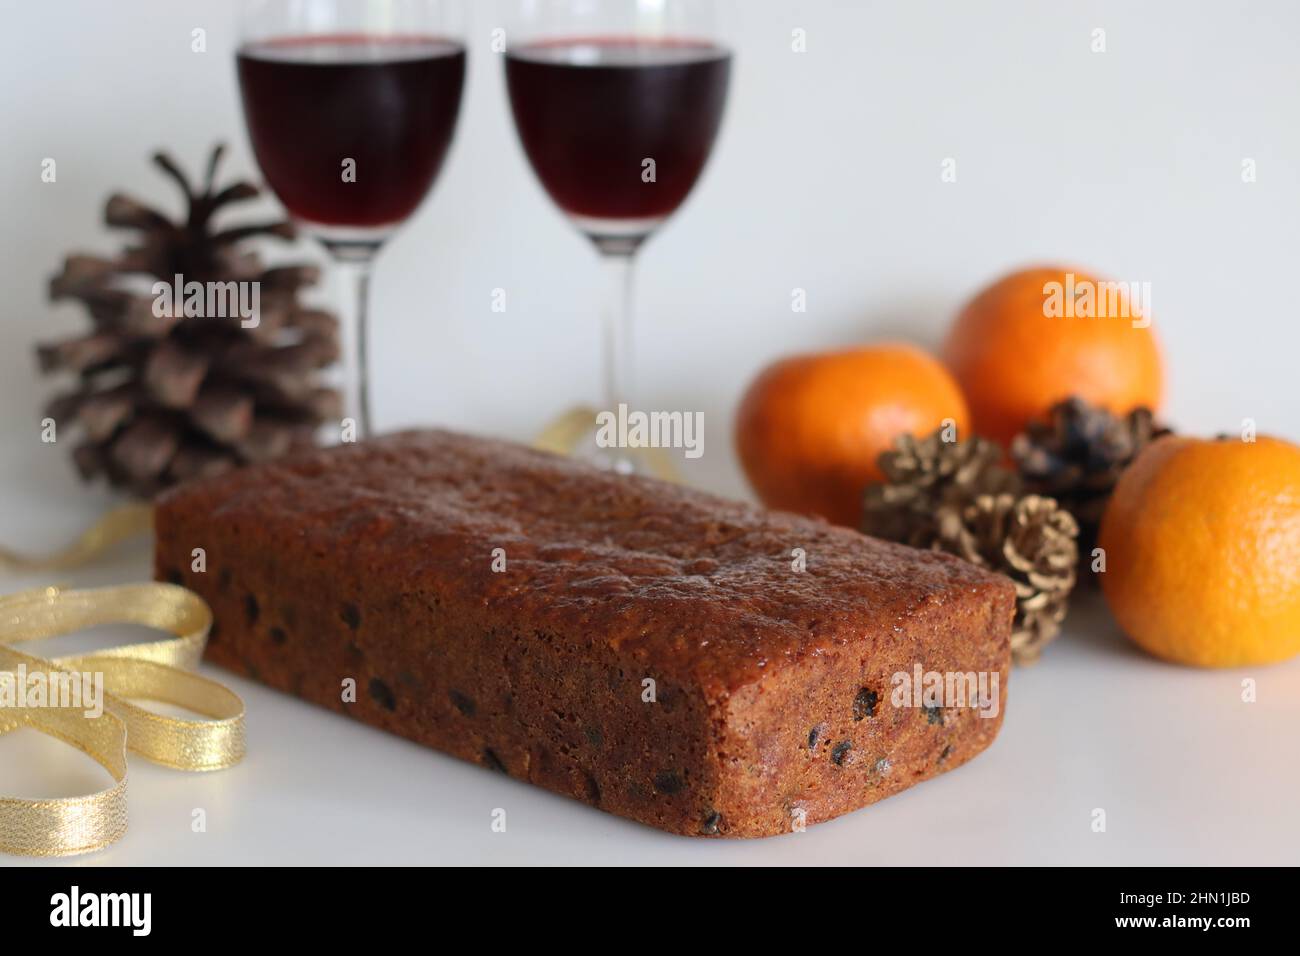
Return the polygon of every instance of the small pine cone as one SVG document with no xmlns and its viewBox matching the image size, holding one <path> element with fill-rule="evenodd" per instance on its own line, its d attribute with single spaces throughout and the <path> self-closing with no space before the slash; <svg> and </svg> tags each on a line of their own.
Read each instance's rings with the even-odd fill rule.
<svg viewBox="0 0 1300 956">
<path fill-rule="evenodd" d="M 1006 575 L 1015 585 L 1017 604 L 1012 636 L 1013 661 L 1025 665 L 1037 659 L 1044 645 L 1056 637 L 1068 609 L 1068 599 L 1077 579 L 1079 527 L 1072 514 L 1051 498 L 1022 492 L 1018 476 L 1001 465 L 1001 451 L 995 444 L 979 439 L 945 443 L 937 433 L 920 440 L 905 435 L 879 461 L 887 480 L 867 489 L 863 525 L 865 533 L 918 547 L 946 551 L 975 564 Z"/>
<path fill-rule="evenodd" d="M 1054 498 L 1074 515 L 1079 525 L 1079 551 L 1085 563 L 1090 558 L 1105 507 L 1121 473 L 1148 444 L 1171 431 L 1157 424 L 1150 409 L 1138 408 L 1121 418 L 1075 397 L 1054 405 L 1046 421 L 1033 422 L 1012 441 L 1011 454 L 1028 491 Z"/>
<path fill-rule="evenodd" d="M 897 485 L 910 485 L 924 492 L 935 493 L 949 486 L 955 486 L 974 494 L 991 493 L 1005 489 L 1015 476 L 1000 466 L 1002 452 L 996 444 L 978 437 L 957 441 L 944 441 L 944 429 L 940 429 L 919 440 L 910 434 L 901 436 L 895 443 L 894 449 L 880 455 L 879 464 L 889 483 Z"/>
<path fill-rule="evenodd" d="M 1027 664 L 1037 659 L 1044 645 L 1056 637 L 1068 609 L 1068 601 L 1077 579 L 1077 524 L 1073 516 L 1052 499 L 1030 494 L 1017 498 L 1007 494 L 978 498 L 965 509 L 965 524 L 962 556 L 977 554 L 980 563 L 1009 577 L 1016 586 L 1017 612 L 1012 637 L 1012 655 L 1017 664 Z"/>
<path fill-rule="evenodd" d="M 863 529 L 867 534 L 920 547 L 930 547 L 955 535 L 964 505 L 979 494 L 1015 493 L 1019 487 L 1018 476 L 1001 465 L 1002 452 L 996 444 L 977 437 L 959 441 L 945 441 L 940 429 L 921 440 L 906 434 L 897 439 L 892 450 L 882 453 L 878 462 L 887 480 L 869 487 L 865 494 Z"/>
</svg>

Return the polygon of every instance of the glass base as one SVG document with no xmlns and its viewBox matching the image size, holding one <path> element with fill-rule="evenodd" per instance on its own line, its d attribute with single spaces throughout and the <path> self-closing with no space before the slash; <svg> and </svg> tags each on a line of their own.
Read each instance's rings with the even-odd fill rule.
<svg viewBox="0 0 1300 956">
<path fill-rule="evenodd" d="M 623 475 L 648 474 L 645 463 L 637 459 L 631 452 L 638 450 L 604 446 L 597 442 L 598 430 L 593 426 L 579 438 L 569 453 L 570 457 L 583 461 L 596 467 Z"/>
</svg>

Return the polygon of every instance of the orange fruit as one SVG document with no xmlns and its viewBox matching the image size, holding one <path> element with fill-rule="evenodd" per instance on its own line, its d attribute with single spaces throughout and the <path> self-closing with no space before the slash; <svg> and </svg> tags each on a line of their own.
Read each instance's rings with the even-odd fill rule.
<svg viewBox="0 0 1300 956">
<path fill-rule="evenodd" d="M 969 401 L 975 433 L 1006 444 L 1031 420 L 1045 417 L 1053 404 L 1074 395 L 1121 415 L 1142 404 L 1157 410 L 1163 394 L 1162 362 L 1157 340 L 1146 318 L 1136 312 L 1142 303 L 1125 294 L 1119 284 L 1107 284 L 1088 274 L 1057 267 L 1039 267 L 1013 273 L 981 291 L 956 317 L 941 352 Z"/>
<path fill-rule="evenodd" d="M 1275 663 L 1300 653 L 1300 446 L 1265 436 L 1250 444 L 1237 439 L 1208 440 L 1167 435 L 1147 447 L 1121 476 L 1103 517 L 1098 544 L 1105 552 L 1105 572 L 1099 575 L 1104 593 L 1119 624 L 1136 643 L 1157 657 L 1206 668 Z"/>
<path fill-rule="evenodd" d="M 765 368 L 752 383 L 740 402 L 735 425 L 736 446 L 742 465 L 758 497 L 767 507 L 820 515 L 833 522 L 857 527 L 861 516 L 863 488 L 882 477 L 876 460 L 901 433 L 929 434 L 950 418 L 963 435 L 968 423 L 967 404 L 952 377 L 938 360 L 916 347 L 903 344 L 881 345 L 785 358 Z"/>
</svg>

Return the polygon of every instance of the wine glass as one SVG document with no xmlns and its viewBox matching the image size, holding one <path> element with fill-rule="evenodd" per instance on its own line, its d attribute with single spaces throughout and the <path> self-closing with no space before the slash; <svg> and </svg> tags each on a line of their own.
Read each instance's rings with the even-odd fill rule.
<svg viewBox="0 0 1300 956">
<path fill-rule="evenodd" d="M 368 284 L 372 261 L 379 248 L 418 207 L 440 171 L 455 129 L 465 79 L 466 49 L 459 37 L 461 10 L 457 0 L 244 0 L 237 63 L 243 110 L 253 150 L 265 180 L 303 231 L 319 240 L 352 281 L 356 305 L 341 317 L 343 404 L 357 440 L 372 432 L 366 362 Z"/>
<path fill-rule="evenodd" d="M 510 0 L 506 22 L 505 77 L 514 119 L 522 146 L 542 186 L 577 229 L 594 243 L 610 280 L 604 319 L 604 402 L 614 416 L 631 395 L 633 366 L 632 331 L 634 262 L 640 245 L 684 202 L 705 166 L 722 119 L 730 77 L 731 53 L 718 39 L 713 0 Z M 599 446 L 594 421 L 571 450 L 621 472 L 647 470 L 628 450 Z"/>
</svg>

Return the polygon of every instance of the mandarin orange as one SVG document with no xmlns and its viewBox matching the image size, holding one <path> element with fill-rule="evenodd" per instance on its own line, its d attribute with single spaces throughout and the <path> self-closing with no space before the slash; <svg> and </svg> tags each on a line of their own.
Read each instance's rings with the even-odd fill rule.
<svg viewBox="0 0 1300 956">
<path fill-rule="evenodd" d="M 1148 446 L 1121 476 L 1103 517 L 1099 541 L 1107 564 L 1099 582 L 1118 623 L 1134 642 L 1156 656 L 1180 663 L 1208 667 L 1255 665 L 1281 661 L 1300 653 L 1300 446 L 1276 438 L 1206 440 L 1169 435 Z"/>
<path fill-rule="evenodd" d="M 904 344 L 882 345 L 791 357 L 778 361 L 761 372 L 743 396 L 736 418 L 736 444 L 741 463 L 758 497 L 769 507 L 820 515 L 835 523 L 857 527 L 860 520 L 865 485 L 882 477 L 876 458 L 902 433 L 928 434 L 949 420 L 963 436 L 969 421 L 965 400 L 952 377 L 939 361 L 919 348 Z"/>
<path fill-rule="evenodd" d="M 1030 420 L 1045 417 L 1053 404 L 1073 395 L 1122 415 L 1143 404 L 1156 411 L 1161 401 L 1164 383 L 1160 349 L 1141 302 L 1127 292 L 1127 284 L 1105 282 L 1086 273 L 1055 267 L 1039 267 L 1012 273 L 982 291 L 964 307 L 951 327 L 941 353 L 968 400 L 975 433 L 1006 445 Z"/>
</svg>

